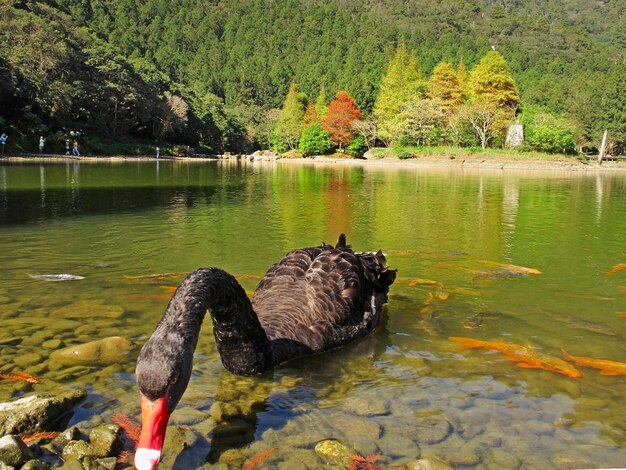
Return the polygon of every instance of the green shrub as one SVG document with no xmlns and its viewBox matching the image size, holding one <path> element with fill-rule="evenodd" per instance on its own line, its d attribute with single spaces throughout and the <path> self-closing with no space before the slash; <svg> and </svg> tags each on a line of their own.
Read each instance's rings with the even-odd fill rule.
<svg viewBox="0 0 626 470">
<path fill-rule="evenodd" d="M 333 145 L 329 138 L 328 132 L 323 129 L 321 125 L 315 124 L 304 129 L 301 135 L 298 148 L 304 156 L 318 155 L 322 155 L 326 154 L 333 149 Z"/>
<path fill-rule="evenodd" d="M 528 142 L 534 149 L 548 153 L 575 153 L 576 144 L 573 136 L 573 132 L 566 129 L 548 125 L 539 125 L 531 129 L 527 134 Z"/>
<path fill-rule="evenodd" d="M 358 135 L 346 146 L 346 152 L 353 157 L 358 157 L 358 158 L 362 157 L 364 153 L 368 150 L 365 139 L 363 135 Z"/>
<path fill-rule="evenodd" d="M 549 153 L 563 153 L 568 154 L 576 153 L 576 143 L 574 137 L 575 130 L 574 126 L 563 117 L 555 114 L 544 111 L 539 108 L 530 107 L 524 114 L 524 120 L 526 121 L 525 132 L 526 143 L 533 149 L 539 151 Z"/>
<path fill-rule="evenodd" d="M 283 138 L 279 136 L 276 125 L 272 130 L 270 137 L 270 145 L 273 150 L 278 153 L 281 154 L 285 152 L 289 149 L 287 142 Z"/>
</svg>

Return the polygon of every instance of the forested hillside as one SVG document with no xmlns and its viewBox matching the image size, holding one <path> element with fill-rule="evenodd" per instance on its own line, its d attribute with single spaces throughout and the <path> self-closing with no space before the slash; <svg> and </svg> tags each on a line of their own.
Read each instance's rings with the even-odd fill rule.
<svg viewBox="0 0 626 470">
<path fill-rule="evenodd" d="M 84 128 L 88 135 L 111 139 L 141 138 L 147 141 L 187 144 L 208 152 L 247 150 L 268 145 L 271 127 L 293 81 L 313 102 L 323 88 L 330 100 L 338 91 L 347 90 L 365 116 L 372 112 L 387 65 L 401 42 L 417 59 L 421 75 L 427 78 L 442 61 L 472 69 L 489 50 L 496 49 L 505 58 L 521 96 L 520 110 L 535 105 L 575 122 L 578 144 L 597 144 L 605 128 L 618 148 L 626 143 L 626 34 L 624 30 L 625 0 L 466 0 L 222 0 L 0 0 L 0 130 L 9 130 L 16 138 L 34 142 L 35 134 L 59 135 L 68 128 Z"/>
</svg>

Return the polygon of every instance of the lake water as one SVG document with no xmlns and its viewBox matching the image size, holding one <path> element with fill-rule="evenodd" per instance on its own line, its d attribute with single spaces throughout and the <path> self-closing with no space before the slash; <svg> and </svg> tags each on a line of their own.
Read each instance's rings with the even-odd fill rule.
<svg viewBox="0 0 626 470">
<path fill-rule="evenodd" d="M 0 163 L 0 369 L 4 372 L 28 372 L 43 378 L 39 385 L 0 380 L 0 401 L 34 390 L 59 391 L 79 384 L 90 392 L 69 423 L 84 428 L 109 420 L 113 412 L 139 418 L 138 395 L 134 380 L 136 353 L 161 317 L 173 289 L 185 274 L 199 267 L 218 266 L 237 276 L 246 290 L 253 291 L 264 270 L 293 248 L 334 242 L 342 231 L 356 250 L 385 250 L 390 265 L 398 268 L 398 280 L 391 288 L 385 322 L 371 336 L 341 349 L 292 363 L 259 377 L 239 378 L 223 370 L 206 320 L 198 347 L 192 381 L 171 421 L 192 445 L 175 460 L 166 448 L 162 468 L 198 468 L 206 461 L 239 464 L 246 458 L 275 447 L 264 468 L 315 469 L 324 463 L 312 449 L 322 439 L 338 439 L 363 456 L 380 453 L 379 465 L 395 465 L 433 455 L 462 468 L 596 468 L 626 465 L 626 375 L 606 376 L 596 369 L 577 366 L 584 376 L 579 379 L 540 369 L 521 368 L 501 353 L 482 349 L 462 349 L 450 336 L 516 343 L 562 359 L 562 348 L 572 355 L 626 362 L 626 271 L 619 268 L 626 260 L 626 173 L 536 172 L 368 167 L 222 162 L 71 162 L 65 163 Z M 117 335 L 131 339 L 138 347 L 112 365 L 60 364 L 49 356 L 59 349 Z M 31 276 L 62 273 L 83 276 L 81 281 L 49 282 Z"/>
</svg>

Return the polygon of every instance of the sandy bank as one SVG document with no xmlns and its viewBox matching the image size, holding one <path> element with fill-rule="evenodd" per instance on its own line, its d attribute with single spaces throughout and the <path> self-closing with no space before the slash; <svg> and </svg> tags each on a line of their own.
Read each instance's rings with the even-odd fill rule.
<svg viewBox="0 0 626 470">
<path fill-rule="evenodd" d="M 557 156 L 553 158 L 535 158 L 526 156 L 494 157 L 488 157 L 481 155 L 468 155 L 460 157 L 448 156 L 422 156 L 406 159 L 402 159 L 390 157 L 367 159 L 341 158 L 320 156 L 309 158 L 254 158 L 248 155 L 237 155 L 209 156 L 203 155 L 190 157 L 166 156 L 159 157 L 159 161 L 234 161 L 255 162 L 259 161 L 276 164 L 331 165 L 369 166 L 376 167 L 406 167 L 430 169 L 435 168 L 443 168 L 503 170 L 547 170 L 592 172 L 601 171 L 626 171 L 626 159 L 604 161 L 601 165 L 594 160 L 589 160 L 585 162 L 573 157 Z M 74 161 L 79 162 L 150 161 L 158 160 L 153 156 L 115 155 L 110 156 L 100 155 L 91 155 L 71 156 L 61 155 L 17 154 L 0 157 L 0 161 L 25 162 L 63 162 Z"/>
</svg>

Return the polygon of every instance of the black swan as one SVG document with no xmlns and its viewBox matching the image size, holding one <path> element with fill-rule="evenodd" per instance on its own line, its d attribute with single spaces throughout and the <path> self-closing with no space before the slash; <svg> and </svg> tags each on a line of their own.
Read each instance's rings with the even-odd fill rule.
<svg viewBox="0 0 626 470">
<path fill-rule="evenodd" d="M 141 395 L 142 430 L 135 456 L 135 465 L 139 470 L 154 469 L 159 463 L 168 420 L 188 385 L 192 368 L 192 360 L 202 322 L 207 309 L 212 319 L 214 335 L 223 366 L 230 372 L 241 375 L 251 375 L 260 373 L 292 359 L 333 349 L 365 335 L 374 329 L 379 319 L 382 306 L 387 300 L 387 293 L 396 276 L 396 270 L 388 268 L 382 252 L 353 252 L 342 233 L 335 246 L 325 245 L 291 251 L 269 269 L 259 284 L 251 301 L 234 277 L 222 270 L 215 268 L 198 269 L 186 277 L 173 295 L 162 318 L 141 350 L 137 361 L 136 376 Z"/>
</svg>

